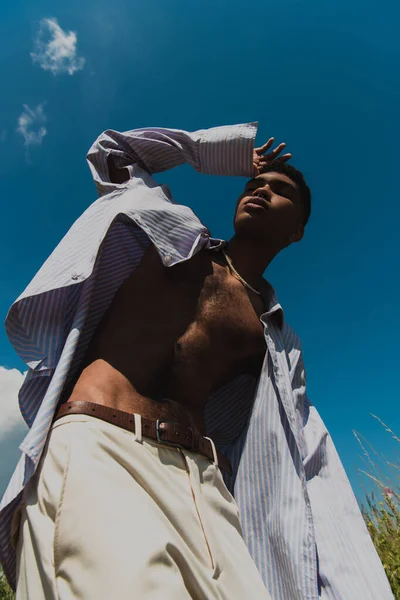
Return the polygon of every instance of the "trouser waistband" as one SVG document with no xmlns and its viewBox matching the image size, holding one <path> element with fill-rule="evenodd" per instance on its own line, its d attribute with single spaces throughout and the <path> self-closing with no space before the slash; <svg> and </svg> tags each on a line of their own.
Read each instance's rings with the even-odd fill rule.
<svg viewBox="0 0 400 600">
<path fill-rule="evenodd" d="M 182 448 L 206 456 L 222 469 L 232 475 L 232 467 L 228 458 L 216 450 L 214 442 L 210 438 L 203 436 L 195 429 L 189 426 L 184 426 L 178 422 L 160 419 L 148 419 L 141 416 L 141 432 L 144 436 L 157 441 L 158 443 Z M 56 414 L 53 422 L 68 414 L 86 414 L 115 425 L 136 434 L 138 421 L 134 414 L 87 401 L 72 401 L 62 405 Z"/>
</svg>

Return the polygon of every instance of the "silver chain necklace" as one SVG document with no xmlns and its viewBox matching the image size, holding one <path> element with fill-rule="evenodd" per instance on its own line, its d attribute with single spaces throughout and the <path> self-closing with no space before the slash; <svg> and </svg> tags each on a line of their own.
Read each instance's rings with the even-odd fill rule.
<svg viewBox="0 0 400 600">
<path fill-rule="evenodd" d="M 259 295 L 262 295 L 260 294 L 262 293 L 255 289 L 247 283 L 243 277 L 237 272 L 232 263 L 230 258 L 229 258 L 223 248 L 221 250 L 230 269 L 232 273 L 236 275 L 236 276 L 240 281 L 243 285 L 255 293 Z"/>
</svg>

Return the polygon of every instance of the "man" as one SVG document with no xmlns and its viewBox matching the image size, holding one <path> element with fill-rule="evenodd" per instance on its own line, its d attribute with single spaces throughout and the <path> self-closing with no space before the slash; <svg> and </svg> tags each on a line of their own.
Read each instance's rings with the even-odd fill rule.
<svg viewBox="0 0 400 600">
<path fill-rule="evenodd" d="M 285 164 L 291 155 L 280 156 L 284 143 L 269 153 L 273 140 L 254 151 L 255 123 L 193 132 L 155 128 L 102 134 L 89 151 L 88 160 L 101 197 L 76 222 L 25 291 L 11 308 L 6 322 L 9 338 L 31 369 L 19 394 L 22 412 L 31 429 L 21 448 L 24 454 L 2 502 L 1 558 L 19 599 L 186 598 L 216 599 L 271 598 L 284 600 L 324 598 L 362 599 L 393 598 L 340 462 L 325 427 L 305 393 L 305 376 L 299 341 L 287 324 L 271 286 L 261 277 L 271 260 L 284 248 L 302 238 L 310 211 L 310 194 L 301 173 Z M 167 187 L 158 185 L 150 175 L 186 162 L 203 173 L 251 177 L 238 201 L 235 214 L 235 235 L 229 243 L 214 238 L 189 208 L 173 203 Z"/>
</svg>

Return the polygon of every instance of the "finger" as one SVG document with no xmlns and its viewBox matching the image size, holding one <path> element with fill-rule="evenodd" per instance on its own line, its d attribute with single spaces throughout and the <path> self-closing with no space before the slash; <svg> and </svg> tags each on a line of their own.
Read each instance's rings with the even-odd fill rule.
<svg viewBox="0 0 400 600">
<path fill-rule="evenodd" d="M 268 159 L 274 158 L 279 155 L 282 150 L 286 147 L 286 143 L 281 143 L 271 152 L 267 155 L 266 155 Z"/>
<path fill-rule="evenodd" d="M 273 137 L 271 137 L 261 148 L 261 150 L 265 151 L 271 147 L 274 142 L 275 138 Z"/>
<path fill-rule="evenodd" d="M 286 154 L 276 158 L 268 160 L 264 160 L 260 161 L 259 168 L 261 172 L 272 164 L 279 162 L 281 163 L 285 163 L 291 159 L 292 158 L 292 154 L 290 153 L 286 153 Z"/>
<path fill-rule="evenodd" d="M 256 152 L 259 154 L 262 154 L 268 150 L 273 145 L 275 137 L 271 137 L 264 145 L 257 149 L 256 148 Z"/>
<path fill-rule="evenodd" d="M 282 162 L 286 162 L 292 158 L 292 154 L 291 153 L 287 153 L 287 154 L 281 156 L 277 158 L 276 157 L 276 161 Z"/>
<path fill-rule="evenodd" d="M 260 161 L 260 166 L 263 167 L 268 165 L 279 160 L 282 160 L 283 157 L 285 162 L 291 158 L 292 156 L 289 152 L 281 157 L 277 156 L 269 155 L 265 157 L 262 158 L 264 159 Z"/>
</svg>

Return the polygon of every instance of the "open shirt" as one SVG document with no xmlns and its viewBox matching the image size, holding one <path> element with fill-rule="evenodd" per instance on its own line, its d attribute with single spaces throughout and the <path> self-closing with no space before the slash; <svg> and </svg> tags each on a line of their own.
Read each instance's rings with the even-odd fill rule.
<svg viewBox="0 0 400 600">
<path fill-rule="evenodd" d="M 167 186 L 158 184 L 151 175 L 187 162 L 202 174 L 253 177 L 253 153 L 257 122 L 189 132 L 174 129 L 146 128 L 121 133 L 111 130 L 105 131 L 90 148 L 87 159 L 100 196 L 74 224 L 9 311 L 6 321 L 6 330 L 12 344 L 29 369 L 19 394 L 21 412 L 30 429 L 20 447 L 22 455 L 0 505 L 0 559 L 11 584 L 15 585 L 16 555 L 12 540 L 18 526 L 18 512 L 24 488 L 37 468 L 62 390 L 75 374 L 99 322 L 124 279 L 133 272 L 151 242 L 156 247 L 164 265 L 168 267 L 189 259 L 200 250 L 222 247 L 224 240 L 214 238 L 189 207 L 175 204 Z M 240 375 L 214 393 L 207 404 L 205 416 L 207 434 L 232 463 L 233 475 L 224 474 L 225 482 L 238 504 L 245 541 L 271 595 L 274 600 L 385 600 L 393 597 L 382 566 L 368 533 L 352 490 L 331 438 L 316 409 L 307 397 L 305 373 L 300 340 L 284 319 L 283 310 L 271 288 L 267 309 L 260 319 L 264 328 L 266 352 L 260 376 Z M 122 169 L 127 169 L 128 181 L 123 182 Z"/>
</svg>

